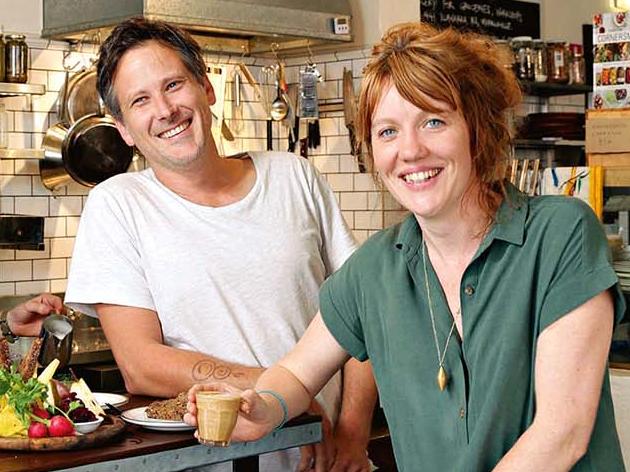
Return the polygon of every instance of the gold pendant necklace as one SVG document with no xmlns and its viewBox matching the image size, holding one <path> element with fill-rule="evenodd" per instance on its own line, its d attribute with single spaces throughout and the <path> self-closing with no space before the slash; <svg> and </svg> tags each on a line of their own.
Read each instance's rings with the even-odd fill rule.
<svg viewBox="0 0 630 472">
<path fill-rule="evenodd" d="M 438 363 L 437 384 L 440 390 L 444 391 L 449 381 L 449 377 L 444 367 L 444 360 L 455 325 L 455 317 L 453 317 L 453 321 L 442 352 L 440 350 L 435 323 L 431 297 L 428 279 L 428 274 L 426 262 L 426 245 L 423 237 L 422 246 L 423 265 L 425 280 L 425 285 L 429 307 L 429 311 L 434 340 L 436 348 Z M 461 309 L 457 309 L 457 313 L 459 314 Z"/>
</svg>

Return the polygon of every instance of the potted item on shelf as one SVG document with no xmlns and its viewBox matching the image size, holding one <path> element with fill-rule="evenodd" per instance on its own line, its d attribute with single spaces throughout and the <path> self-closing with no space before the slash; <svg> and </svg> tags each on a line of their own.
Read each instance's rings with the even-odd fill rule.
<svg viewBox="0 0 630 472">
<path fill-rule="evenodd" d="M 557 40 L 547 41 L 547 59 L 548 71 L 547 78 L 548 82 L 564 84 L 569 83 L 569 72 L 568 49 L 566 43 L 563 41 Z"/>
</svg>

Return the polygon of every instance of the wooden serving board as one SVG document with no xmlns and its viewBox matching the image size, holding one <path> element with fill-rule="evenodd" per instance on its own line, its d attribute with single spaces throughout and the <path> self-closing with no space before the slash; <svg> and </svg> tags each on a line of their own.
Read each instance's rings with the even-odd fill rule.
<svg viewBox="0 0 630 472">
<path fill-rule="evenodd" d="M 122 419 L 111 415 L 107 415 L 102 424 L 93 432 L 86 434 L 78 434 L 74 436 L 38 438 L 36 439 L 17 437 L 10 437 L 0 438 L 0 450 L 44 451 L 67 450 L 82 449 L 96 446 L 104 443 L 114 438 L 124 431 L 126 424 Z"/>
</svg>

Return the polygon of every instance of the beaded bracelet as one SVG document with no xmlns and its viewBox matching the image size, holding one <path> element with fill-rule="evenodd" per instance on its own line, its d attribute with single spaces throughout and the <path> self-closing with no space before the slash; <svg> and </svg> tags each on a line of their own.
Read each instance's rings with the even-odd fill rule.
<svg viewBox="0 0 630 472">
<path fill-rule="evenodd" d="M 275 427 L 275 430 L 281 429 L 285 425 L 289 418 L 288 409 L 287 403 L 282 396 L 278 393 L 272 390 L 261 390 L 256 392 L 260 395 L 263 394 L 268 394 L 274 397 L 279 403 L 282 409 L 283 413 L 282 420 L 279 425 Z"/>
</svg>

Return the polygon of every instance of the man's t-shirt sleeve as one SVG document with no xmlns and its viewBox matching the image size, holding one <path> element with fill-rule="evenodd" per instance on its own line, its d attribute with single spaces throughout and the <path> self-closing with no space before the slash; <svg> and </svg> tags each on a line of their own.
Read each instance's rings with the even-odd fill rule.
<svg viewBox="0 0 630 472">
<path fill-rule="evenodd" d="M 91 191 L 82 215 L 75 243 L 65 299 L 66 303 L 92 316 L 96 316 L 94 304 L 103 303 L 154 309 L 154 305 L 141 264 L 141 255 L 129 220 L 130 215 L 126 213 L 114 197 L 102 189 L 96 188 Z"/>
</svg>

